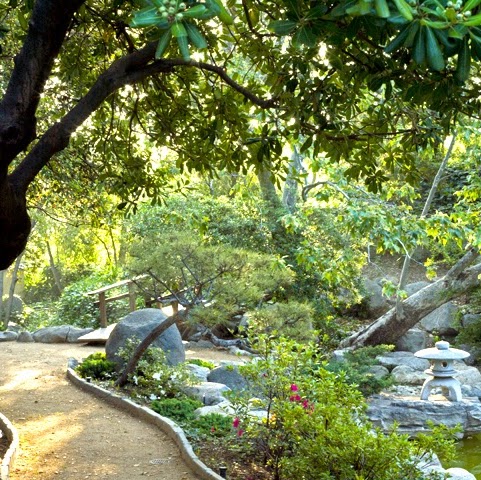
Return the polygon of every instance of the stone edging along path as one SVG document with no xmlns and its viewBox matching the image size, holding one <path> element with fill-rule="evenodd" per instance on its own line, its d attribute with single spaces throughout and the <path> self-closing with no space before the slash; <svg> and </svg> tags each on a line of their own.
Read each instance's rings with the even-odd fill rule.
<svg viewBox="0 0 481 480">
<path fill-rule="evenodd" d="M 4 415 L 0 413 L 0 431 L 6 436 L 9 446 L 3 458 L 0 468 L 0 480 L 8 480 L 9 476 L 10 469 L 14 462 L 18 448 L 19 444 L 19 439 L 18 434 L 16 430 L 8 419 Z"/>
<path fill-rule="evenodd" d="M 179 449 L 181 456 L 186 463 L 201 480 L 223 480 L 223 478 L 205 465 L 195 454 L 182 429 L 174 422 L 167 418 L 160 415 L 148 408 L 139 405 L 129 399 L 124 398 L 109 391 L 86 381 L 77 375 L 73 368 L 76 363 L 75 359 L 70 359 L 67 369 L 67 378 L 77 387 L 93 395 L 99 399 L 125 411 L 144 421 L 156 426 L 173 440 Z M 2 476 L 0 480 L 5 480 Z"/>
</svg>

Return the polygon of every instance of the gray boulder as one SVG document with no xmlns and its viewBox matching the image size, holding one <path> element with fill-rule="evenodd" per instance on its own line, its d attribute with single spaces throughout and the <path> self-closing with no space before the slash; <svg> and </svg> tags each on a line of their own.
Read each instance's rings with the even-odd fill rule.
<svg viewBox="0 0 481 480">
<path fill-rule="evenodd" d="M 114 362 L 118 370 L 121 370 L 124 364 L 124 360 L 119 355 L 119 350 L 125 347 L 126 343 L 129 338 L 135 338 L 139 341 L 143 340 L 151 331 L 168 318 L 160 309 L 147 308 L 130 313 L 115 326 L 106 344 L 106 351 L 107 359 Z M 160 348 L 165 352 L 166 360 L 169 365 L 176 365 L 185 361 L 185 350 L 180 333 L 176 325 L 172 325 L 157 338 L 151 345 L 155 347 Z"/>
<path fill-rule="evenodd" d="M 428 377 L 423 371 L 417 370 L 407 365 L 399 365 L 394 368 L 391 373 L 393 379 L 395 383 L 405 385 L 422 385 Z"/>
<path fill-rule="evenodd" d="M 426 348 L 429 339 L 429 335 L 423 330 L 416 328 L 408 330 L 402 337 L 400 337 L 395 346 L 397 351 L 405 351 L 414 353 L 422 349 Z"/>
<path fill-rule="evenodd" d="M 226 416 L 235 416 L 235 411 L 230 401 L 225 400 L 220 403 L 213 405 L 206 406 L 198 408 L 195 412 L 195 416 L 199 417 L 215 413 Z"/>
<path fill-rule="evenodd" d="M 364 288 L 366 292 L 366 304 L 369 317 L 378 317 L 387 312 L 390 308 L 387 298 L 383 295 L 382 291 L 382 287 L 379 282 L 372 280 L 368 279 L 364 279 L 363 282 Z"/>
<path fill-rule="evenodd" d="M 464 314 L 461 320 L 461 324 L 463 327 L 467 327 L 481 322 L 481 314 Z"/>
<path fill-rule="evenodd" d="M 226 392 L 230 391 L 229 387 L 223 384 L 211 382 L 203 382 L 196 385 L 190 386 L 185 386 L 182 391 L 188 396 L 195 398 L 203 402 L 207 406 L 216 405 L 226 401 L 227 399 L 223 396 Z"/>
<path fill-rule="evenodd" d="M 18 336 L 19 335 L 15 332 L 11 331 L 2 331 L 4 332 L 0 332 L 0 342 L 14 341 L 17 340 Z"/>
<path fill-rule="evenodd" d="M 399 433 L 405 433 L 413 436 L 421 432 L 429 431 L 427 424 L 429 420 L 436 424 L 443 424 L 449 427 L 455 427 L 458 423 L 462 428 L 461 437 L 481 433 L 481 404 L 478 399 L 464 398 L 459 402 L 453 402 L 442 400 L 428 401 L 385 395 L 375 395 L 368 400 L 367 416 L 374 426 L 388 432 L 397 422 Z"/>
<path fill-rule="evenodd" d="M 213 369 L 208 373 L 207 380 L 210 382 L 214 382 L 226 385 L 233 391 L 239 391 L 246 390 L 248 386 L 246 379 L 240 374 L 237 366 L 233 365 L 224 365 Z"/>
<path fill-rule="evenodd" d="M 30 332 L 26 331 L 21 331 L 18 335 L 17 342 L 24 343 L 31 343 L 35 342 L 35 341 L 32 334 Z"/>
<path fill-rule="evenodd" d="M 441 335 L 455 335 L 459 333 L 456 324 L 457 315 L 460 308 L 452 302 L 447 302 L 447 303 L 439 307 L 422 319 L 420 323 L 421 327 L 431 333 L 435 333 Z"/>
<path fill-rule="evenodd" d="M 388 369 L 387 368 L 380 365 L 374 365 L 370 367 L 369 368 L 369 373 L 375 377 L 377 379 L 382 379 L 388 377 L 390 373 Z"/>
<path fill-rule="evenodd" d="M 477 368 L 472 366 L 468 366 L 461 362 L 455 362 L 454 367 L 457 372 L 454 376 L 462 385 L 467 385 L 473 387 L 481 387 L 481 374 Z"/>
<path fill-rule="evenodd" d="M 410 296 L 419 291 L 430 284 L 430 282 L 424 281 L 418 281 L 420 282 L 415 282 L 407 285 L 404 287 L 404 291 L 406 291 L 407 295 Z"/>
<path fill-rule="evenodd" d="M 206 367 L 200 366 L 195 364 L 187 363 L 186 368 L 194 378 L 203 382 L 207 382 L 207 376 L 209 375 L 210 369 Z"/>
<path fill-rule="evenodd" d="M 378 362 L 383 366 L 391 370 L 396 367 L 400 365 L 405 365 L 409 366 L 415 370 L 424 370 L 430 367 L 430 362 L 427 360 L 415 357 L 412 352 L 388 352 L 377 357 Z"/>
<path fill-rule="evenodd" d="M 32 335 L 35 342 L 42 343 L 73 343 L 77 342 L 78 338 L 94 330 L 91 328 L 79 328 L 68 325 L 61 325 L 63 326 L 46 327 L 35 331 Z"/>
</svg>

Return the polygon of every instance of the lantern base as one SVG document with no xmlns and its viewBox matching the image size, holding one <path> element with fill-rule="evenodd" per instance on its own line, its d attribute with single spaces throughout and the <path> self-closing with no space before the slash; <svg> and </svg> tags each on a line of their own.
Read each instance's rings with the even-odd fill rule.
<svg viewBox="0 0 481 480">
<path fill-rule="evenodd" d="M 441 387 L 443 393 L 450 401 L 454 402 L 458 402 L 462 400 L 461 385 L 459 381 L 453 378 L 445 378 L 433 377 L 435 378 L 430 378 L 425 381 L 422 387 L 421 394 L 421 400 L 428 400 L 429 395 L 432 389 L 437 387 Z"/>
</svg>

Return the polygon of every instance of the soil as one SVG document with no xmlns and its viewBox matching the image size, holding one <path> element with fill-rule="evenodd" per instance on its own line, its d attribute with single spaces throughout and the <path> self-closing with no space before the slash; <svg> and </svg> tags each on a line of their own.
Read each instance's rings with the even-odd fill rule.
<svg viewBox="0 0 481 480">
<path fill-rule="evenodd" d="M 0 345 L 0 411 L 13 423 L 20 436 L 20 449 L 10 475 L 11 480 L 105 479 L 132 480 L 150 477 L 159 480 L 193 480 L 199 478 L 184 463 L 176 446 L 165 434 L 154 427 L 106 404 L 72 385 L 66 378 L 66 367 L 68 358 L 72 357 L 80 360 L 97 351 L 103 351 L 103 346 L 86 346 L 71 344 L 52 344 L 7 342 Z M 207 360 L 238 359 L 227 352 L 220 350 L 186 350 L 187 358 L 202 358 Z"/>
</svg>

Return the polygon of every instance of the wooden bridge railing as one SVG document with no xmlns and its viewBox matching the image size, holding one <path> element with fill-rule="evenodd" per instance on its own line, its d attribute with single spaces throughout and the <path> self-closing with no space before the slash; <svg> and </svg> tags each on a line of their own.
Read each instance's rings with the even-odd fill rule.
<svg viewBox="0 0 481 480">
<path fill-rule="evenodd" d="M 107 317 L 107 303 L 129 297 L 129 308 L 130 312 L 134 311 L 136 307 L 136 295 L 137 297 L 136 286 L 134 280 L 124 280 L 90 292 L 86 294 L 90 296 L 98 295 L 98 301 L 93 303 L 98 306 L 100 311 L 100 324 L 101 328 L 105 328 L 108 326 Z M 105 296 L 107 291 L 117 288 L 127 286 L 128 291 L 125 293 L 110 297 Z"/>
<path fill-rule="evenodd" d="M 141 279 L 148 278 L 148 275 L 143 275 L 132 279 L 124 280 L 87 293 L 87 295 L 92 296 L 98 295 L 98 300 L 94 302 L 94 305 L 98 306 L 100 311 L 100 327 L 105 329 L 108 325 L 107 314 L 107 303 L 125 298 L 129 298 L 129 309 L 132 313 L 136 308 L 136 298 L 140 293 L 136 287 L 136 282 Z M 175 313 L 178 310 L 178 304 L 174 297 L 170 295 L 163 297 L 152 298 L 144 293 L 142 293 L 146 306 L 150 307 L 155 303 L 159 309 L 167 305 L 171 305 Z M 127 287 L 128 292 L 109 297 L 107 297 L 106 292 L 120 287 Z"/>
</svg>

